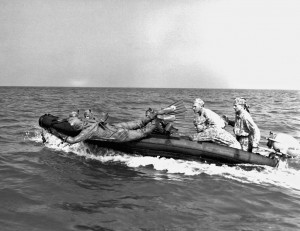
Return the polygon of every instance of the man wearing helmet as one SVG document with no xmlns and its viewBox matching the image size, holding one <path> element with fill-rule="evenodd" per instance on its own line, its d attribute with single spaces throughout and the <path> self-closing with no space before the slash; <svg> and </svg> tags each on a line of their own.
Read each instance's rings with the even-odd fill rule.
<svg viewBox="0 0 300 231">
<path fill-rule="evenodd" d="M 83 141 L 87 139 L 95 139 L 116 142 L 125 142 L 139 139 L 145 137 L 151 133 L 156 127 L 156 123 L 157 113 L 155 111 L 146 117 L 140 120 L 112 124 L 106 123 L 107 113 L 101 114 L 101 119 L 96 119 L 91 110 L 86 110 L 84 113 L 84 118 L 80 119 L 77 115 L 69 117 L 68 121 L 72 127 L 76 130 L 81 131 L 78 135 L 74 137 L 69 136 L 65 136 L 61 134 L 54 134 L 56 135 L 64 141 L 71 144 L 77 143 Z M 51 132 L 55 133 L 55 129 Z"/>
</svg>

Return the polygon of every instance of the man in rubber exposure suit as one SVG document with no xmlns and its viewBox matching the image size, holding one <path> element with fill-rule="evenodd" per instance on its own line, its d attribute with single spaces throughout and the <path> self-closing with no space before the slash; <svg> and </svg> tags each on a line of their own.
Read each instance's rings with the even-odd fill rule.
<svg viewBox="0 0 300 231">
<path fill-rule="evenodd" d="M 72 144 L 80 142 L 89 139 L 95 139 L 107 141 L 118 142 L 124 142 L 141 139 L 147 136 L 156 128 L 157 124 L 157 112 L 154 111 L 143 119 L 139 120 L 110 124 L 105 122 L 107 116 L 106 112 L 102 114 L 102 119 L 98 120 L 95 118 L 91 110 L 86 110 L 84 113 L 84 119 L 81 119 L 76 116 L 69 117 L 68 121 L 75 130 L 81 131 L 78 135 L 74 137 L 66 136 L 59 134 L 55 134 L 65 142 Z M 56 133 L 55 130 L 51 130 L 52 133 Z"/>
</svg>

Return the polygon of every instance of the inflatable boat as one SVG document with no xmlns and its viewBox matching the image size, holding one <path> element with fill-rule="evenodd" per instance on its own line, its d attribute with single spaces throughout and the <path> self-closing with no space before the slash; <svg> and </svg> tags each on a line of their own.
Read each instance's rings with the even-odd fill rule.
<svg viewBox="0 0 300 231">
<path fill-rule="evenodd" d="M 278 165 L 279 159 L 274 155 L 263 155 L 256 153 L 252 153 L 236 149 L 210 142 L 195 142 L 188 139 L 188 137 L 156 134 L 152 134 L 148 137 L 140 140 L 121 143 L 92 139 L 83 142 L 101 147 L 122 151 L 131 154 L 137 154 L 145 156 L 157 156 L 169 158 L 189 160 L 204 161 L 220 164 L 244 164 L 265 165 L 275 167 Z M 81 132 L 74 130 L 72 126 L 65 120 L 50 114 L 45 114 L 39 118 L 39 126 L 52 133 L 53 129 L 57 132 L 69 136 L 76 136 Z"/>
</svg>

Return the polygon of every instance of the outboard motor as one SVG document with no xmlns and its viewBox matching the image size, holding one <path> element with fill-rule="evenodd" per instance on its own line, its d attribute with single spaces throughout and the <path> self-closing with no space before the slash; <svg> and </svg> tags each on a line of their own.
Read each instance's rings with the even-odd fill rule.
<svg viewBox="0 0 300 231">
<path fill-rule="evenodd" d="M 293 137 L 289 135 L 282 133 L 275 134 L 271 132 L 270 133 L 270 137 L 268 137 L 267 147 L 272 148 L 277 152 L 278 152 L 282 153 L 291 157 L 295 157 L 299 156 L 300 158 L 300 145 L 298 141 Z"/>
</svg>

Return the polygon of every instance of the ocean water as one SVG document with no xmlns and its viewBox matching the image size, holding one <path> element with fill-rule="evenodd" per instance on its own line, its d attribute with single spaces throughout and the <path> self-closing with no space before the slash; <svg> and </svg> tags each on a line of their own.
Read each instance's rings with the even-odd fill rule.
<svg viewBox="0 0 300 231">
<path fill-rule="evenodd" d="M 288 133 L 300 141 L 300 91 L 268 90 L 181 89 L 88 88 L 5 87 L 0 87 L 0 205 L 0 226 L 2 231 L 23 230 L 61 231 L 62 230 L 99 231 L 118 230 L 139 231 L 154 230 L 262 230 L 300 230 L 300 157 L 281 163 L 278 168 L 259 166 L 238 165 L 234 166 L 208 164 L 204 162 L 188 161 L 132 155 L 107 149 L 92 149 L 83 143 L 72 145 L 62 144 L 56 137 L 46 134 L 47 143 L 42 143 L 41 134 L 42 130 L 38 125 L 38 118 L 45 113 L 49 113 L 60 116 L 67 116 L 71 110 L 91 108 L 96 114 L 102 111 L 110 112 L 110 122 L 131 120 L 142 117 L 147 107 L 158 108 L 166 106 L 179 99 L 183 99 L 188 109 L 185 120 L 176 125 L 184 135 L 195 132 L 192 125 L 193 113 L 191 107 L 194 98 L 201 97 L 206 103 L 206 107 L 233 118 L 234 114 L 232 104 L 235 97 L 242 96 L 247 98 L 253 118 L 261 130 L 262 136 L 267 136 L 270 131 Z M 261 139 L 261 146 L 265 145 L 266 139 Z"/>
</svg>

